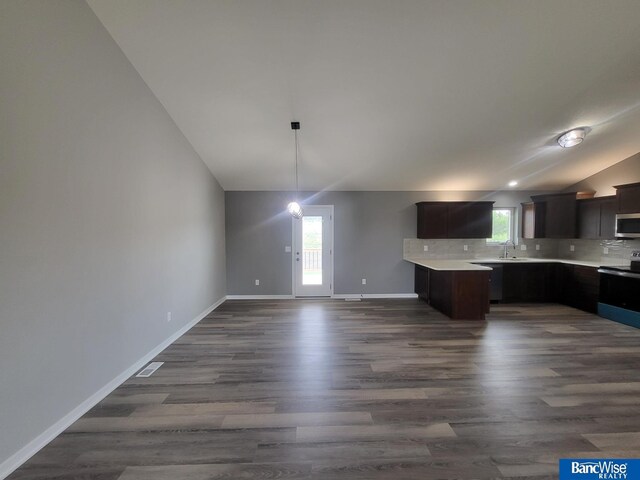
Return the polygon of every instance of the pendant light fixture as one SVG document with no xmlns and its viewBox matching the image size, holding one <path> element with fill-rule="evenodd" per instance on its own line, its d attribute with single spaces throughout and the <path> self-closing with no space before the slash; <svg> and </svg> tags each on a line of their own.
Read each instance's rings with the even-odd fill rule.
<svg viewBox="0 0 640 480">
<path fill-rule="evenodd" d="M 300 128 L 300 122 L 291 122 L 291 127 L 294 132 L 295 142 L 295 190 L 296 194 L 295 195 L 294 200 L 287 205 L 287 209 L 290 215 L 294 218 L 298 219 L 302 218 L 303 214 L 302 208 L 297 199 L 299 191 L 298 184 L 298 131 Z"/>
</svg>

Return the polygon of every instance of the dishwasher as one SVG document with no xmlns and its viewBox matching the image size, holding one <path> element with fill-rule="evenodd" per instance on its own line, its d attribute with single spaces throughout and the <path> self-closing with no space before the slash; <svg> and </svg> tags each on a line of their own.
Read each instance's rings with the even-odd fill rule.
<svg viewBox="0 0 640 480">
<path fill-rule="evenodd" d="M 498 264 L 484 263 L 480 265 L 492 268 L 490 276 L 490 290 L 489 297 L 490 301 L 495 302 L 501 302 L 503 298 L 503 264 Z"/>
</svg>

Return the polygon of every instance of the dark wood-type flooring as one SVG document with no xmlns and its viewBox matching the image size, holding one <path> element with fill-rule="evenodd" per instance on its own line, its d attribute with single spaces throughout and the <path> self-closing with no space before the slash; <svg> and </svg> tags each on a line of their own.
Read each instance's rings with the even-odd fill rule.
<svg viewBox="0 0 640 480">
<path fill-rule="evenodd" d="M 150 378 L 131 378 L 8 478 L 12 479 L 189 480 L 238 479 L 297 479 L 322 480 L 540 478 L 557 478 L 559 457 L 640 456 L 640 330 L 559 305 L 494 305 L 487 322 L 451 321 L 418 299 L 349 301 L 335 300 L 227 301 L 155 359 L 166 363 Z"/>
</svg>

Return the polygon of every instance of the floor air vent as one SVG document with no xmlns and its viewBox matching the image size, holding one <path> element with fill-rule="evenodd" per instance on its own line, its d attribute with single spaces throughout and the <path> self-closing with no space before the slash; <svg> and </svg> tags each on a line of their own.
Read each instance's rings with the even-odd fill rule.
<svg viewBox="0 0 640 480">
<path fill-rule="evenodd" d="M 152 362 L 136 375 L 136 377 L 150 377 L 156 370 L 162 366 L 164 362 Z"/>
</svg>

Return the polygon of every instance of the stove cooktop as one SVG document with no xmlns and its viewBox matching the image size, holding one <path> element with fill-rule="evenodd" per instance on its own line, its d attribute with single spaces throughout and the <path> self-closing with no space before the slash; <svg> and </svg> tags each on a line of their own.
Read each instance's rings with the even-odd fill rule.
<svg viewBox="0 0 640 480">
<path fill-rule="evenodd" d="M 640 273 L 640 262 L 635 261 L 637 262 L 632 262 L 631 265 L 627 266 L 605 266 L 601 267 L 601 270 L 612 270 L 616 271 L 627 272 Z"/>
</svg>

